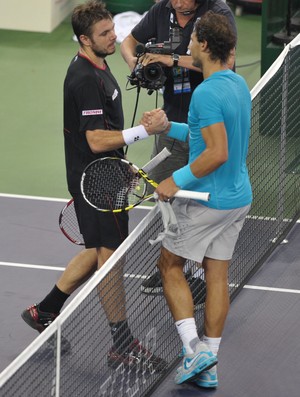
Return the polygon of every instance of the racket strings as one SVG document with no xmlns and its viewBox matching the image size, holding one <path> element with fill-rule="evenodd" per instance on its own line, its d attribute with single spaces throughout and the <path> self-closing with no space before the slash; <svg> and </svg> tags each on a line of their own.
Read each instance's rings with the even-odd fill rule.
<svg viewBox="0 0 300 397">
<path fill-rule="evenodd" d="M 115 159 L 104 159 L 106 160 L 93 162 L 85 172 L 85 177 L 83 183 L 83 187 L 87 200 L 93 203 L 97 208 L 105 210 L 114 210 L 123 209 L 129 206 L 134 205 L 142 200 L 145 194 L 146 189 L 145 182 L 129 164 Z"/>
<path fill-rule="evenodd" d="M 77 218 L 75 211 L 74 204 L 73 200 L 70 200 L 68 204 L 65 206 L 61 212 L 59 219 L 59 225 L 61 230 L 66 237 L 75 244 L 82 245 L 84 241 L 83 242 L 83 237 L 80 231 L 80 230 Z"/>
</svg>

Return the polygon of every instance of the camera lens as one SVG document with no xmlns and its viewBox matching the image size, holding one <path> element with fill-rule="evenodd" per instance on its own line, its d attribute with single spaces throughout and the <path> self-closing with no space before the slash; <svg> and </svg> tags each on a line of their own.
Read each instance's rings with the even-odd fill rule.
<svg viewBox="0 0 300 397">
<path fill-rule="evenodd" d="M 163 71 L 161 65 L 157 63 L 153 63 L 146 66 L 145 65 L 144 72 L 144 76 L 146 80 L 151 81 L 155 81 L 160 79 L 163 74 Z"/>
</svg>

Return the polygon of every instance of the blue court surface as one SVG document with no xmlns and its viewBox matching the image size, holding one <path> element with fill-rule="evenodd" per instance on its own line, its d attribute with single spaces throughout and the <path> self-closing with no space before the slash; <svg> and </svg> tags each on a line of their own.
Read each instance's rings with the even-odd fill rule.
<svg viewBox="0 0 300 397">
<path fill-rule="evenodd" d="M 173 381 L 175 371 L 168 373 L 151 395 L 159 397 L 187 397 L 202 396 L 235 397 L 298 397 L 300 388 L 300 345 L 299 340 L 300 318 L 300 225 L 298 221 L 287 237 L 287 242 L 278 247 L 233 301 L 227 321 L 219 354 L 218 374 L 220 387 L 216 390 L 201 389 L 189 384 L 178 386 Z M 81 249 L 65 239 L 58 227 L 58 215 L 65 203 L 61 200 L 16 197 L 2 195 L 0 199 L 0 265 L 1 275 L 0 282 L 1 290 L 0 365 L 0 373 L 36 338 L 37 333 L 26 325 L 21 318 L 20 314 L 27 306 L 40 300 L 52 288 L 69 260 Z M 145 208 L 136 208 L 130 212 L 131 230 L 136 226 L 149 210 Z"/>
</svg>

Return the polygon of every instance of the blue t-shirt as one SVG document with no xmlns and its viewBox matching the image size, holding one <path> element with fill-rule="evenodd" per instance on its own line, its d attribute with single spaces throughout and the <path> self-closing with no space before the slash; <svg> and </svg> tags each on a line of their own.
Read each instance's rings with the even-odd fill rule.
<svg viewBox="0 0 300 397">
<path fill-rule="evenodd" d="M 228 160 L 213 172 L 184 187 L 185 189 L 212 193 L 210 202 L 201 202 L 202 204 L 212 208 L 223 210 L 238 208 L 248 205 L 252 200 L 252 192 L 246 163 L 251 121 L 251 96 L 245 80 L 239 75 L 229 70 L 214 73 L 195 89 L 192 97 L 189 110 L 188 121 L 190 131 L 189 140 L 190 149 L 189 158 L 191 164 L 205 149 L 206 145 L 201 133 L 201 129 L 219 122 L 223 122 L 226 129 L 228 144 Z"/>
</svg>

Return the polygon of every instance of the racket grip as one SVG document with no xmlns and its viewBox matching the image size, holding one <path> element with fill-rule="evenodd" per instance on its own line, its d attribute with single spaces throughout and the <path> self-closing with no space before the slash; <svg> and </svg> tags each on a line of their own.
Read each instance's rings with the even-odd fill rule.
<svg viewBox="0 0 300 397">
<path fill-rule="evenodd" d="M 187 198 L 204 201 L 209 201 L 210 199 L 210 193 L 204 192 L 200 192 L 184 190 L 180 190 L 173 196 L 180 198 Z"/>
<path fill-rule="evenodd" d="M 142 167 L 143 171 L 146 173 L 150 172 L 153 169 L 164 160 L 171 155 L 171 153 L 166 147 L 160 152 L 146 164 Z"/>
</svg>

